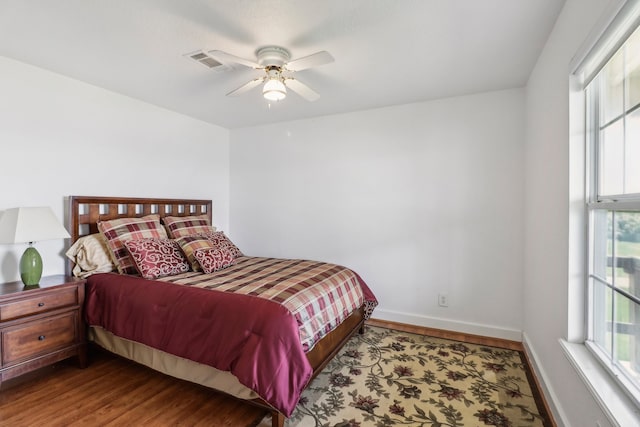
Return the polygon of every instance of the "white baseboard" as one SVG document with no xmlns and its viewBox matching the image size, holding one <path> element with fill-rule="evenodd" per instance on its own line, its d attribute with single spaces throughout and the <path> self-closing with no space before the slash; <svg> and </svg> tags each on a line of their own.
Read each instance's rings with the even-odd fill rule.
<svg viewBox="0 0 640 427">
<path fill-rule="evenodd" d="M 547 379 L 549 378 L 542 366 L 539 362 L 539 358 L 531 345 L 526 332 L 523 332 L 523 344 L 524 350 L 527 355 L 530 365 L 533 370 L 548 406 L 552 413 L 552 416 L 558 425 L 568 425 L 566 421 L 566 417 L 562 409 L 556 406 L 554 402 L 559 402 L 556 393 L 549 387 L 550 381 Z"/>
<path fill-rule="evenodd" d="M 426 316 L 422 315 L 398 312 L 376 308 L 373 317 L 377 319 L 413 325 L 476 335 L 503 339 L 513 341 L 522 342 L 522 331 L 519 330 L 480 324 Z"/>
</svg>

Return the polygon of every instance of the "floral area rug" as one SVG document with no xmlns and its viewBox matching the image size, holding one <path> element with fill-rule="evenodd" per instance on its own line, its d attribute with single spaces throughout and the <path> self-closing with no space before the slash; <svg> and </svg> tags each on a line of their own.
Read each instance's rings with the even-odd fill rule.
<svg viewBox="0 0 640 427">
<path fill-rule="evenodd" d="M 367 326 L 364 335 L 355 335 L 304 392 L 294 413 L 286 422 L 287 426 L 357 427 L 372 426 L 426 426 L 430 427 L 463 426 L 551 426 L 548 416 L 539 402 L 537 391 L 530 381 L 529 370 L 522 352 L 413 334 L 377 327 Z"/>
</svg>

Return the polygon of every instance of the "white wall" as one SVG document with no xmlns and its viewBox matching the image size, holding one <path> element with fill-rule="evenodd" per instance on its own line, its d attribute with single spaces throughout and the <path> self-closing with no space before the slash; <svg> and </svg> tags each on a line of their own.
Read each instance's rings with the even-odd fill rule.
<svg viewBox="0 0 640 427">
<path fill-rule="evenodd" d="M 380 299 L 376 318 L 521 340 L 522 280 L 524 92 L 517 89 L 236 130 L 231 131 L 231 223 L 234 240 L 246 254 L 283 257 L 302 257 L 344 264 L 359 272 Z M 448 292 L 449 308 L 437 306 L 437 293 Z"/>
<path fill-rule="evenodd" d="M 574 426 L 594 426 L 597 420 L 602 427 L 610 424 L 565 357 L 558 340 L 568 336 L 569 313 L 580 313 L 575 307 L 583 302 L 569 299 L 570 273 L 569 268 L 570 202 L 569 183 L 570 166 L 569 149 L 569 64 L 605 10 L 618 1 L 598 0 L 567 0 L 526 87 L 527 100 L 526 104 L 527 118 L 525 210 L 525 243 L 524 329 L 526 342 L 533 352 L 546 384 L 555 401 L 558 421 Z"/>
<path fill-rule="evenodd" d="M 229 197 L 229 133 L 225 129 L 209 124 L 12 60 L 0 57 L 0 211 L 17 206 L 50 206 L 65 225 L 66 197 L 70 195 L 201 198 L 212 199 L 214 203 L 214 221 L 223 229 L 228 229 Z M 61 241 L 38 242 L 36 246 L 43 257 L 44 274 L 64 273 L 63 251 L 66 242 Z M 18 280 L 17 261 L 27 245 L 0 245 L 0 281 Z"/>
<path fill-rule="evenodd" d="M 213 198 L 215 222 L 249 255 L 303 257 L 338 262 L 358 270 L 381 300 L 375 317 L 517 340 L 522 329 L 558 410 L 557 419 L 561 424 L 580 426 L 607 425 L 606 419 L 563 355 L 557 340 L 566 336 L 568 311 L 569 157 L 568 63 L 604 9 L 615 0 L 568 0 L 524 92 L 517 89 L 230 131 L 17 62 L 0 58 L 0 211 L 15 206 L 49 205 L 62 220 L 68 194 L 95 195 Z M 51 241 L 36 245 L 44 257 L 45 274 L 63 273 L 63 242 Z M 0 246 L 0 281 L 18 280 L 16 263 L 25 246 Z M 448 292 L 450 307 L 437 307 L 437 292 Z"/>
</svg>

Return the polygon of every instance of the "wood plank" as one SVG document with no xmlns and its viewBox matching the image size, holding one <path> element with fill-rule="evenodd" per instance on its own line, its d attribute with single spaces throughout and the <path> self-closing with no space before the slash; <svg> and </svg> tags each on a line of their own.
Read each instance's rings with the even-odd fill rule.
<svg viewBox="0 0 640 427">
<path fill-rule="evenodd" d="M 519 351 L 525 351 L 521 342 L 514 341 L 503 339 L 449 331 L 421 326 L 412 325 L 396 322 L 371 318 L 366 321 L 368 325 L 381 327 L 411 333 L 464 342 Z"/>
<path fill-rule="evenodd" d="M 71 361 L 62 362 L 25 376 L 4 382 L 0 391 L 0 424 L 17 427 L 38 425 L 45 426 L 84 426 L 91 425 L 120 426 L 125 425 L 148 426 L 180 425 L 207 426 L 255 426 L 269 413 L 264 409 L 229 397 L 202 386 L 167 376 L 99 349 L 93 347 L 90 366 L 81 370 Z"/>
</svg>

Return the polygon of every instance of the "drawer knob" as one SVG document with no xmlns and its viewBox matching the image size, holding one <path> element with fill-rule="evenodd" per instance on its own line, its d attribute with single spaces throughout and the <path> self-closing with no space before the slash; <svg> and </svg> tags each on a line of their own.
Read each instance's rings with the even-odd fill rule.
<svg viewBox="0 0 640 427">
<path fill-rule="evenodd" d="M 39 304 L 38 302 L 38 307 L 42 307 L 46 304 L 44 302 L 40 302 Z"/>
<path fill-rule="evenodd" d="M 44 335 L 40 335 L 38 338 L 39 341 L 43 341 L 45 338 L 45 336 Z"/>
</svg>

